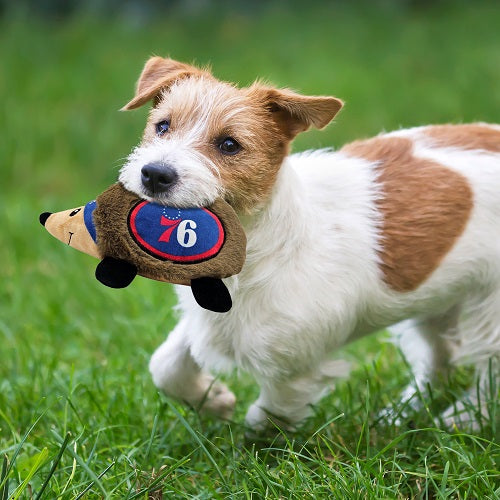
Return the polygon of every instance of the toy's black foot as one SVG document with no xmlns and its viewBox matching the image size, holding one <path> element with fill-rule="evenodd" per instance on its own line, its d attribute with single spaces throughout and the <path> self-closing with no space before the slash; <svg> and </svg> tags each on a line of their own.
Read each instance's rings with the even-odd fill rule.
<svg viewBox="0 0 500 500">
<path fill-rule="evenodd" d="M 191 280 L 191 286 L 194 298 L 199 305 L 204 308 L 211 311 L 221 313 L 228 312 L 232 306 L 232 300 L 228 290 L 221 279 L 211 278 L 199 278 Z"/>
<path fill-rule="evenodd" d="M 110 257 L 105 257 L 98 265 L 95 272 L 95 275 L 98 281 L 107 286 L 113 288 L 125 288 L 131 283 L 137 274 L 137 270 L 136 266 L 126 261 L 117 259 Z"/>
</svg>

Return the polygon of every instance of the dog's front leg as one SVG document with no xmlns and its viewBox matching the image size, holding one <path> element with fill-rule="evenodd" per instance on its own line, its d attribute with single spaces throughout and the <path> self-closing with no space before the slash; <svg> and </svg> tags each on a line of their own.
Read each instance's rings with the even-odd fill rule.
<svg viewBox="0 0 500 500">
<path fill-rule="evenodd" d="M 269 383 L 261 387 L 261 391 L 258 399 L 249 407 L 245 420 L 246 425 L 254 431 L 259 432 L 270 430 L 275 426 L 284 430 L 294 430 L 296 424 L 308 416 L 310 412 L 308 405 L 308 398 L 294 390 L 288 383 L 281 382 Z"/>
<path fill-rule="evenodd" d="M 328 360 L 323 362 L 313 371 L 307 374 L 288 378 L 281 377 L 273 379 L 258 377 L 261 390 L 259 397 L 249 408 L 246 417 L 246 424 L 258 433 L 276 425 L 283 429 L 293 430 L 297 424 L 309 416 L 312 410 L 311 406 L 319 401 L 334 385 L 334 380 L 345 377 L 349 372 L 349 363 L 342 360 Z"/>
<path fill-rule="evenodd" d="M 155 385 L 167 395 L 174 398 L 187 403 L 197 410 L 213 414 L 224 419 L 229 419 L 233 412 L 236 400 L 234 394 L 223 384 L 215 380 L 211 375 L 204 373 L 191 355 L 189 347 L 186 342 L 187 337 L 186 330 L 189 326 L 186 319 L 182 319 L 169 335 L 166 340 L 155 352 L 150 361 L 149 368 Z"/>
</svg>

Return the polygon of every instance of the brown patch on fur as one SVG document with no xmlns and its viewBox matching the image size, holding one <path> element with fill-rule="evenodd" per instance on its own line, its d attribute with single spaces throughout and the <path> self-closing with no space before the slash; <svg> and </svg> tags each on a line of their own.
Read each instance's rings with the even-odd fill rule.
<svg viewBox="0 0 500 500">
<path fill-rule="evenodd" d="M 393 289 L 400 292 L 407 292 L 415 289 L 427 279 L 438 266 L 465 228 L 473 205 L 473 194 L 467 180 L 461 175 L 435 162 L 413 156 L 412 142 L 406 138 L 390 137 L 378 137 L 364 141 L 358 141 L 347 145 L 341 150 L 346 154 L 378 163 L 377 169 L 384 196 L 376 202 L 383 217 L 382 232 L 382 247 L 379 253 L 381 260 L 380 266 L 384 276 L 384 281 Z"/>
<path fill-rule="evenodd" d="M 468 125 L 448 125 L 430 126 L 425 128 L 423 133 L 428 137 L 432 139 L 433 144 L 437 147 L 457 147 L 463 149 L 473 149 L 489 151 L 499 153 L 500 151 L 500 128 L 496 129 L 486 125 L 474 124 Z"/>
</svg>

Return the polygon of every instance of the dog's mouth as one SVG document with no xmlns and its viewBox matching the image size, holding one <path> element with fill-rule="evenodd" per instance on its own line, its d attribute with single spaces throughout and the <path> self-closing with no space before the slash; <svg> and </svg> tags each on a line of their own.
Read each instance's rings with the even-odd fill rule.
<svg viewBox="0 0 500 500">
<path fill-rule="evenodd" d="M 211 205 L 217 197 L 221 196 L 222 190 L 212 186 L 208 189 L 201 183 L 189 178 L 185 179 L 180 177 L 174 182 L 170 183 L 169 187 L 164 186 L 158 189 L 153 185 L 148 185 L 135 176 L 130 179 L 125 176 L 120 176 L 119 181 L 125 189 L 133 193 L 140 198 L 152 203 L 164 206 L 183 208 L 199 208 Z"/>
<path fill-rule="evenodd" d="M 179 208 L 184 208 L 188 206 L 183 207 L 181 202 L 181 204 L 175 202 L 170 195 L 170 190 L 167 192 L 157 193 L 151 190 L 142 187 L 138 193 L 136 193 L 138 196 L 152 203 L 165 206 L 179 206 Z"/>
<path fill-rule="evenodd" d="M 216 200 L 206 196 L 202 196 L 201 193 L 192 193 L 187 190 L 179 189 L 174 185 L 167 191 L 160 193 L 153 192 L 147 189 L 142 186 L 136 194 L 140 197 L 152 203 L 164 206 L 180 208 L 199 208 L 211 205 Z"/>
</svg>

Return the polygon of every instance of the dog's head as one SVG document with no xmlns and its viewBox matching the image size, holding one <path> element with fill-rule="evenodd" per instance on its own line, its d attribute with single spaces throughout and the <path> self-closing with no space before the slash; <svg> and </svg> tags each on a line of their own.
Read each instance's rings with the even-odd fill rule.
<svg viewBox="0 0 500 500">
<path fill-rule="evenodd" d="M 130 155 L 120 173 L 120 180 L 126 188 L 152 201 L 180 207 L 209 205 L 219 196 L 224 197 L 239 212 L 248 212 L 262 204 L 269 195 L 280 167 L 289 150 L 289 144 L 297 134 L 312 127 L 324 128 L 342 107 L 342 101 L 333 97 L 302 96 L 290 90 L 276 88 L 257 82 L 247 88 L 238 88 L 231 84 L 217 80 L 209 71 L 165 58 L 153 57 L 147 61 L 138 81 L 135 96 L 123 109 L 130 111 L 152 100 L 153 104 L 141 143 Z"/>
</svg>

